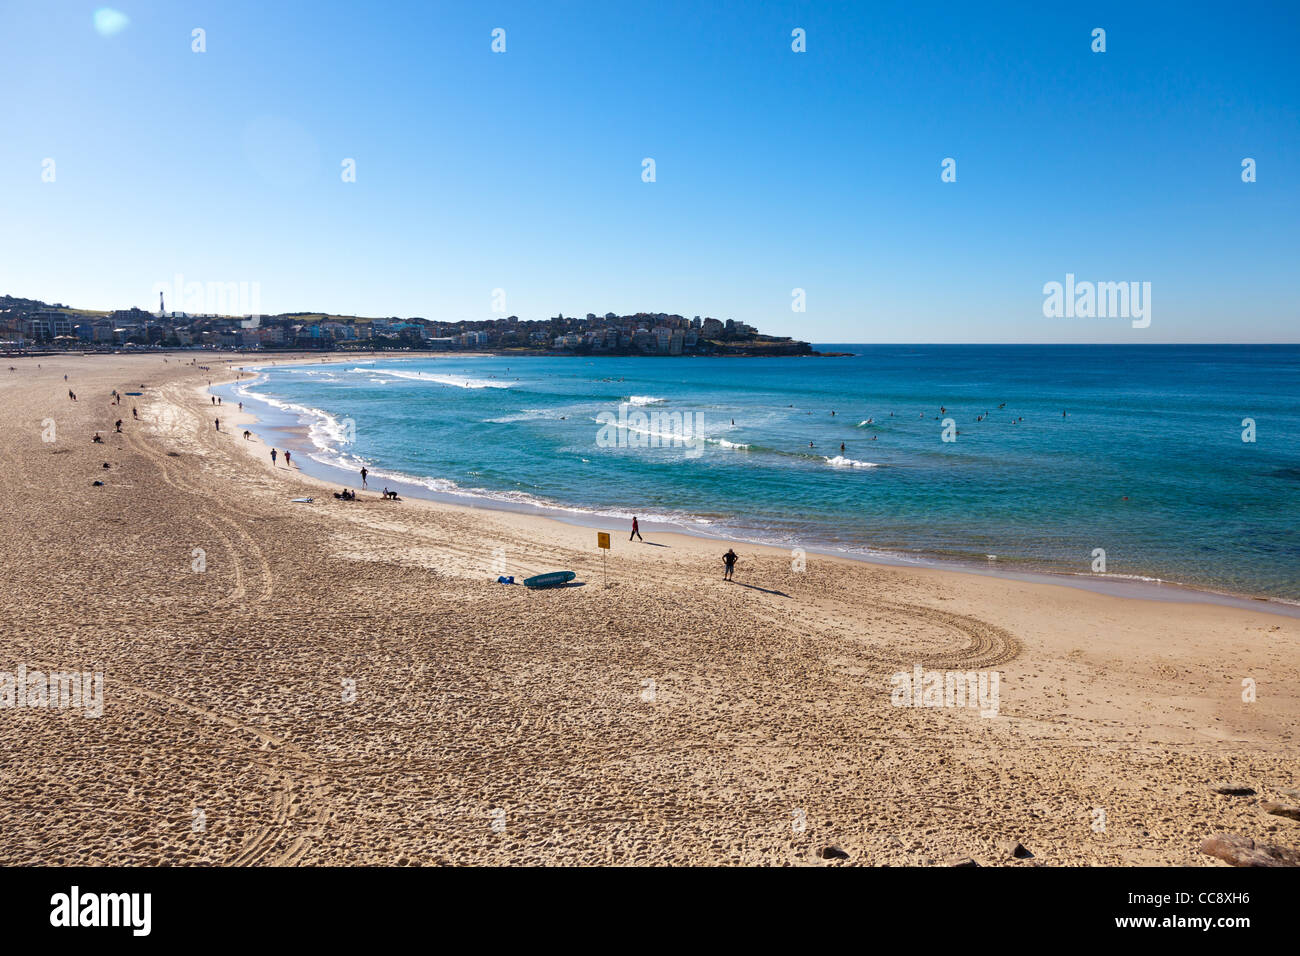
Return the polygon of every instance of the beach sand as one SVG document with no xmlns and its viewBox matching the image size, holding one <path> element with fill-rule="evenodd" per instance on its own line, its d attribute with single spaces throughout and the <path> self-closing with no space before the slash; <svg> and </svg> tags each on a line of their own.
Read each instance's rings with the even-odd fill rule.
<svg viewBox="0 0 1300 956">
<path fill-rule="evenodd" d="M 964 856 L 986 865 L 1224 865 L 1198 851 L 1207 834 L 1230 830 L 1267 843 L 1300 846 L 1300 823 L 1264 813 L 1259 804 L 1300 786 L 1300 619 L 1210 604 L 1152 602 L 952 571 L 879 566 L 809 554 L 805 571 L 793 571 L 790 553 L 742 543 L 735 584 L 722 582 L 721 542 L 657 533 L 634 545 L 614 526 L 606 589 L 593 530 L 538 517 L 416 501 L 382 502 L 375 487 L 350 504 L 245 439 L 236 408 L 213 409 L 202 390 L 251 357 L 204 356 L 175 355 L 20 358 L 0 362 L 0 446 L 3 450 L 0 671 L 103 670 L 103 717 L 35 707 L 0 709 L 0 864 L 646 864 L 943 865 Z M 999 673 L 998 716 L 971 709 L 894 707 L 891 676 L 915 668 Z M 536 592 L 495 583 L 495 560 L 513 576 L 571 568 L 584 586 Z M 1223 796 L 1211 788 L 1225 781 L 1253 787 L 1255 795 Z M 1034 857 L 1014 861 L 1003 843 L 1019 841 Z M 110 390 L 143 392 L 111 407 Z M 1255 681 L 1257 701 L 1242 701 L 1245 680 Z M 823 860 L 825 847 L 840 847 L 847 859 Z"/>
</svg>

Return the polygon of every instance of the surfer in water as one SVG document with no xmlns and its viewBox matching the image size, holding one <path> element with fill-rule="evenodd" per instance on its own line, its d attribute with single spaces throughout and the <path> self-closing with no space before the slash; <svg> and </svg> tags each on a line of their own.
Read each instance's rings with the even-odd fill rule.
<svg viewBox="0 0 1300 956">
<path fill-rule="evenodd" d="M 724 569 L 724 580 L 728 581 L 732 580 L 733 572 L 738 556 L 733 549 L 729 549 L 727 553 L 723 555 Z"/>
<path fill-rule="evenodd" d="M 632 520 L 631 532 L 629 536 L 629 541 L 633 540 L 634 537 L 642 541 L 644 541 L 639 530 L 639 523 L 637 518 L 635 515 Z"/>
</svg>

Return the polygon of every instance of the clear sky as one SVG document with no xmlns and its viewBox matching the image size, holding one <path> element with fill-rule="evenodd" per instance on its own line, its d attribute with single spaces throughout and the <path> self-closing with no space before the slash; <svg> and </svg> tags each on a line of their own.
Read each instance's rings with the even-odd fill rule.
<svg viewBox="0 0 1300 956">
<path fill-rule="evenodd" d="M 506 312 L 530 319 L 562 313 L 659 311 L 742 319 L 769 331 L 819 342 L 1248 342 L 1300 340 L 1300 4 L 1269 4 L 734 2 L 336 2 L 120 0 L 96 22 L 99 5 L 58 0 L 2 0 L 0 21 L 0 291 L 90 308 L 155 307 L 159 282 L 258 282 L 263 313 L 304 310 L 445 320 L 493 318 L 493 289 L 504 289 Z M 1123 318 L 1045 318 L 1043 286 L 1070 273 L 1079 280 L 1151 282 L 1151 326 L 1138 330 Z M 941 161 L 956 159 L 956 183 L 941 182 Z M 1257 161 L 1257 182 L 1242 182 L 1244 157 Z M 792 29 L 805 29 L 807 52 L 792 52 Z M 505 29 L 506 53 L 491 51 L 493 28 Z M 793 288 L 806 290 L 806 312 L 791 310 Z M 194 28 L 206 30 L 206 53 L 192 52 Z M 1106 52 L 1091 51 L 1096 27 L 1106 29 Z M 356 160 L 356 182 L 342 181 L 343 160 Z M 642 182 L 645 157 L 655 160 L 655 183 Z"/>
</svg>

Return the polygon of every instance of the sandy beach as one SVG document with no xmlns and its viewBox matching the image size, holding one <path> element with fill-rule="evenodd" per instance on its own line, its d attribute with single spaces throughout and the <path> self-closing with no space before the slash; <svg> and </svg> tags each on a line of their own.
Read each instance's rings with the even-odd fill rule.
<svg viewBox="0 0 1300 956">
<path fill-rule="evenodd" d="M 741 543 L 735 583 L 721 580 L 724 543 L 657 532 L 629 545 L 626 527 L 613 527 L 606 588 L 594 531 L 545 518 L 414 500 L 382 501 L 375 486 L 351 503 L 334 500 L 325 484 L 272 461 L 233 407 L 212 408 L 205 391 L 251 357 L 173 355 L 24 357 L 0 362 L 0 444 L 4 453 L 0 672 L 103 671 L 103 716 L 37 706 L 0 708 L 0 740 L 8 757 L 0 777 L 0 864 L 285 865 L 590 864 L 939 865 L 1225 865 L 1199 851 L 1203 838 L 1224 830 L 1270 844 L 1300 846 L 1300 822 L 1264 812 L 1262 800 L 1294 804 L 1300 783 L 1300 619 L 1195 602 L 1151 602 L 953 571 L 879 566 L 812 554 L 798 571 L 789 552 Z M 996 715 L 971 707 L 899 707 L 896 676 L 917 670 L 998 675 Z M 536 592 L 495 583 L 498 562 L 514 577 L 572 568 L 583 586 Z M 111 405 L 111 391 L 142 393 Z M 1254 793 L 1216 793 L 1225 782 Z"/>
</svg>

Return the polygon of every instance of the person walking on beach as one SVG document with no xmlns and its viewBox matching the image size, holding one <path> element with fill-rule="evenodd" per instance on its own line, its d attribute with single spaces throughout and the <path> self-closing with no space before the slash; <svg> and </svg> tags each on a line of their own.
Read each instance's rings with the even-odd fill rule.
<svg viewBox="0 0 1300 956">
<path fill-rule="evenodd" d="M 273 447 L 270 451 L 270 457 L 274 468 L 276 464 L 277 456 L 277 451 Z"/>
<path fill-rule="evenodd" d="M 633 540 L 634 537 L 642 541 L 644 541 L 640 533 L 638 520 L 635 515 L 632 520 L 631 534 L 629 536 L 629 541 Z"/>
<path fill-rule="evenodd" d="M 117 433 L 121 433 L 122 420 L 118 419 L 115 424 Z"/>
<path fill-rule="evenodd" d="M 364 466 L 360 470 L 360 476 L 362 480 L 363 484 L 363 489 L 366 488 L 366 482 L 368 471 Z"/>
<path fill-rule="evenodd" d="M 738 556 L 733 549 L 729 549 L 727 553 L 723 555 L 724 569 L 724 581 L 731 581 L 734 569 Z"/>
<path fill-rule="evenodd" d="M 214 421 L 216 431 L 220 432 L 220 418 L 216 418 Z"/>
<path fill-rule="evenodd" d="M 291 467 L 291 450 L 286 450 L 284 454 L 286 465 L 286 467 Z"/>
</svg>

